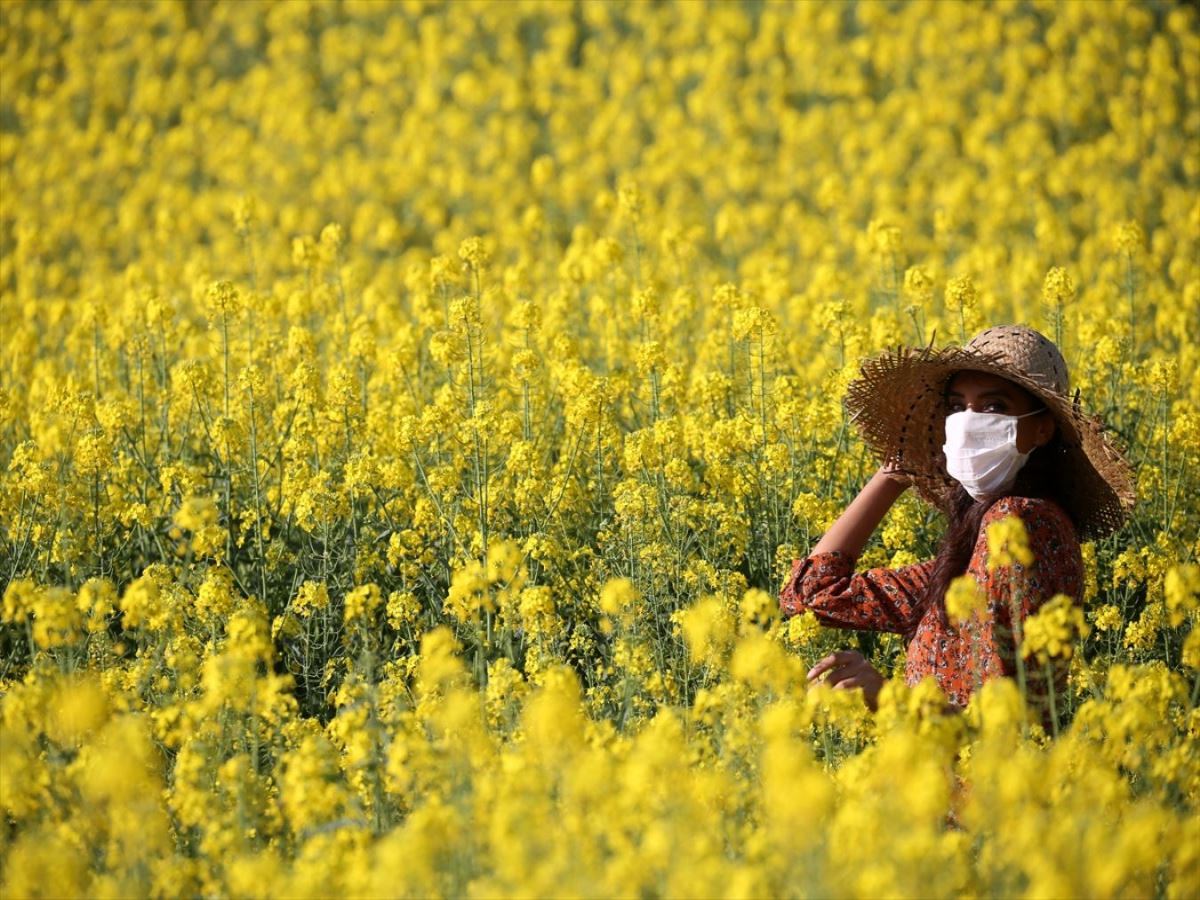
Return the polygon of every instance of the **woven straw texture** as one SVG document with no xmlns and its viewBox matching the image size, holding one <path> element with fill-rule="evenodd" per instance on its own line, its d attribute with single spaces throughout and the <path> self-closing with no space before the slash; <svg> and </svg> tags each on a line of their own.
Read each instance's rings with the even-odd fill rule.
<svg viewBox="0 0 1200 900">
<path fill-rule="evenodd" d="M 1020 325 L 990 327 L 974 337 L 965 347 L 931 348 L 899 348 L 863 362 L 859 377 L 849 385 L 843 405 L 865 441 L 881 461 L 890 460 L 911 479 L 920 496 L 946 513 L 958 485 L 946 472 L 944 452 L 944 388 L 950 376 L 961 369 L 988 372 L 1009 379 L 1041 399 L 1055 417 L 1065 449 L 1064 496 L 1082 539 L 1099 537 L 1119 529 L 1135 502 L 1133 472 L 1123 453 L 1099 420 L 1080 411 L 1078 392 L 1071 402 L 1067 366 L 1055 344 L 1036 331 Z"/>
</svg>

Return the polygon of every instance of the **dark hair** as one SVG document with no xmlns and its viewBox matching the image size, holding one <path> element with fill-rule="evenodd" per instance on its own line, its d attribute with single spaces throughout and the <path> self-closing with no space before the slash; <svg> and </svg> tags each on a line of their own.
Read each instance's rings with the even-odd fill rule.
<svg viewBox="0 0 1200 900">
<path fill-rule="evenodd" d="M 975 501 L 961 485 L 956 485 L 948 513 L 948 525 L 939 545 L 930 579 L 919 603 L 922 612 L 934 604 L 944 625 L 947 620 L 944 599 L 947 588 L 954 578 L 965 573 L 977 541 L 982 520 L 986 512 L 997 498 Z M 1063 507 L 1078 528 L 1078 524 L 1063 493 L 1063 486 L 1070 482 L 1063 472 L 1066 456 L 1066 449 L 1058 428 L 1048 442 L 1034 449 L 1018 473 L 1013 484 L 1002 496 L 1018 496 L 1053 500 Z"/>
</svg>

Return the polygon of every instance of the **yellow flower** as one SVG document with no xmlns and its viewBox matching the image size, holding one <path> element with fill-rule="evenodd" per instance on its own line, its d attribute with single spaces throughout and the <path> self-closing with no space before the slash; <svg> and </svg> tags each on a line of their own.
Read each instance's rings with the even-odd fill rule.
<svg viewBox="0 0 1200 900">
<path fill-rule="evenodd" d="M 475 236 L 465 239 L 461 244 L 458 251 L 459 258 L 476 271 L 484 268 L 490 260 L 490 255 L 485 248 L 482 238 Z"/>
<path fill-rule="evenodd" d="M 1181 655 L 1181 660 L 1184 665 L 1196 671 L 1200 671 L 1200 626 L 1193 626 L 1184 642 Z"/>
<path fill-rule="evenodd" d="M 27 620 L 33 612 L 34 605 L 39 589 L 33 579 L 21 578 L 10 581 L 4 592 L 2 611 L 4 622 L 22 622 Z"/>
<path fill-rule="evenodd" d="M 902 243 L 902 231 L 898 226 L 883 220 L 872 219 L 868 224 L 868 234 L 875 252 L 887 256 L 897 255 L 901 251 Z"/>
<path fill-rule="evenodd" d="M 415 624 L 421 612 L 421 606 L 417 598 L 411 591 L 393 591 L 388 595 L 386 607 L 386 614 L 389 625 L 397 630 Z"/>
<path fill-rule="evenodd" d="M 777 597 L 760 589 L 750 589 L 743 593 L 739 606 L 739 615 L 742 625 L 752 625 L 765 626 L 778 617 L 779 611 Z"/>
<path fill-rule="evenodd" d="M 205 577 L 197 592 L 196 609 L 204 619 L 216 622 L 226 621 L 237 605 L 239 598 L 234 586 L 233 572 L 224 566 L 212 566 L 205 573 Z"/>
<path fill-rule="evenodd" d="M 1107 604 L 1094 610 L 1089 614 L 1096 628 L 1101 631 L 1112 631 L 1120 628 L 1123 621 L 1120 609 L 1116 605 Z"/>
<path fill-rule="evenodd" d="M 87 617 L 87 630 L 91 633 L 99 633 L 107 628 L 107 617 L 115 611 L 117 599 L 116 587 L 110 580 L 102 578 L 92 578 L 85 582 L 80 588 L 76 598 L 76 608 Z"/>
<path fill-rule="evenodd" d="M 919 265 L 908 268 L 904 275 L 904 293 L 921 307 L 926 307 L 933 300 L 933 279 L 924 267 Z"/>
<path fill-rule="evenodd" d="M 476 560 L 471 560 L 453 573 L 448 594 L 442 608 L 461 622 L 478 622 L 481 613 L 495 611 L 496 603 L 491 593 L 486 571 L 483 562 Z"/>
<path fill-rule="evenodd" d="M 783 648 L 774 640 L 761 631 L 753 630 L 739 640 L 735 646 L 729 668 L 730 674 L 738 681 L 759 690 L 772 689 L 781 692 L 791 678 L 795 677 L 797 665 L 795 659 L 787 656 Z"/>
<path fill-rule="evenodd" d="M 160 630 L 168 624 L 170 613 L 170 598 L 163 589 L 169 581 L 170 577 L 163 567 L 152 566 L 140 577 L 131 582 L 126 588 L 119 601 L 124 627 L 129 628 L 144 627 L 151 631 Z"/>
<path fill-rule="evenodd" d="M 987 569 L 992 571 L 1000 567 L 1020 564 L 1028 566 L 1035 560 L 1028 544 L 1028 534 L 1022 521 L 1018 516 L 1010 515 L 992 522 L 988 525 L 986 533 L 988 552 Z"/>
<path fill-rule="evenodd" d="M 1042 290 L 1042 296 L 1045 303 L 1052 307 L 1060 308 L 1065 306 L 1074 298 L 1076 290 L 1074 282 L 1066 270 L 1060 267 L 1052 267 L 1047 273 L 1044 280 Z"/>
<path fill-rule="evenodd" d="M 1076 637 L 1086 637 L 1091 631 L 1085 621 L 1083 612 L 1070 597 L 1064 594 L 1056 594 L 1033 615 L 1025 620 L 1023 628 L 1022 652 L 1026 657 L 1036 655 L 1039 661 L 1044 663 L 1050 658 L 1070 658 L 1073 651 L 1072 643 Z"/>
<path fill-rule="evenodd" d="M 292 261 L 294 265 L 305 268 L 312 268 L 318 260 L 318 255 L 315 240 L 310 236 L 301 236 L 292 239 Z"/>
<path fill-rule="evenodd" d="M 363 625 L 369 625 L 375 613 L 382 603 L 382 594 L 378 584 L 370 583 L 354 588 L 346 594 L 344 604 L 344 620 L 347 625 L 362 620 Z"/>
<path fill-rule="evenodd" d="M 243 196 L 238 198 L 234 206 L 233 215 L 236 231 L 241 235 L 248 235 L 256 222 L 256 204 L 254 198 L 249 196 Z"/>
<path fill-rule="evenodd" d="M 112 440 L 103 429 L 90 429 L 81 436 L 74 457 L 77 471 L 82 475 L 98 475 L 105 471 L 111 466 L 113 447 Z"/>
<path fill-rule="evenodd" d="M 197 556 L 222 556 L 226 534 L 219 524 L 219 511 L 215 500 L 209 496 L 192 496 L 185 499 L 173 516 L 173 523 L 177 528 L 191 533 L 190 547 Z"/>
<path fill-rule="evenodd" d="M 213 282 L 209 287 L 206 295 L 208 306 L 209 314 L 218 320 L 236 314 L 241 308 L 242 303 L 240 293 L 231 281 L 225 280 Z"/>
<path fill-rule="evenodd" d="M 1135 222 L 1124 222 L 1117 225 L 1113 230 L 1113 245 L 1118 252 L 1128 255 L 1132 255 L 1138 252 L 1143 246 L 1144 238 L 1141 227 Z"/>
<path fill-rule="evenodd" d="M 340 224 L 331 222 L 325 225 L 320 232 L 319 241 L 322 251 L 327 257 L 327 262 L 333 261 L 345 244 L 345 237 L 344 230 Z"/>
<path fill-rule="evenodd" d="M 1200 566 L 1192 564 L 1171 567 L 1167 572 L 1164 579 L 1164 594 L 1169 624 L 1173 627 L 1183 623 L 1200 605 Z"/>
<path fill-rule="evenodd" d="M 630 217 L 636 219 L 642 211 L 644 199 L 641 191 L 637 183 L 627 179 L 620 187 L 618 193 L 618 201 L 621 210 Z"/>
<path fill-rule="evenodd" d="M 801 650 L 811 645 L 821 632 L 822 628 L 814 613 L 806 611 L 788 618 L 784 635 L 786 641 L 794 650 Z"/>
<path fill-rule="evenodd" d="M 659 341 L 645 341 L 638 347 L 636 359 L 637 372 L 644 377 L 650 375 L 653 371 L 662 369 L 665 359 L 662 346 Z"/>
<path fill-rule="evenodd" d="M 621 577 L 612 579 L 605 583 L 600 594 L 599 604 L 602 611 L 611 616 L 618 617 L 624 616 L 633 606 L 639 598 L 639 594 L 636 588 L 629 579 Z"/>
<path fill-rule="evenodd" d="M 439 689 L 461 678 L 464 673 L 463 667 L 458 655 L 461 648 L 450 629 L 443 625 L 425 634 L 422 638 L 420 646 L 420 661 L 418 671 L 419 682 L 423 690 L 427 692 Z"/>
<path fill-rule="evenodd" d="M 944 295 L 947 308 L 950 312 L 963 313 L 973 312 L 977 307 L 979 297 L 977 289 L 970 275 L 952 277 L 947 284 Z"/>
<path fill-rule="evenodd" d="M 323 582 L 305 581 L 299 588 L 292 602 L 292 608 L 299 616 L 307 616 L 313 612 L 323 610 L 329 606 L 330 598 L 327 587 Z"/>
<path fill-rule="evenodd" d="M 79 631 L 80 621 L 79 612 L 74 604 L 74 594 L 65 588 L 57 587 L 45 587 L 40 589 L 32 596 L 31 611 L 34 618 L 34 642 L 43 649 L 66 646 L 77 641 L 81 635 L 75 633 Z"/>
<path fill-rule="evenodd" d="M 968 574 L 953 578 L 945 594 L 945 607 L 950 620 L 957 625 L 962 625 L 972 620 L 986 608 L 987 598 L 974 576 Z"/>
<path fill-rule="evenodd" d="M 735 621 L 720 597 L 711 595 L 701 599 L 690 608 L 678 612 L 677 617 L 691 657 L 697 663 L 719 666 L 729 650 L 736 635 Z"/>
</svg>

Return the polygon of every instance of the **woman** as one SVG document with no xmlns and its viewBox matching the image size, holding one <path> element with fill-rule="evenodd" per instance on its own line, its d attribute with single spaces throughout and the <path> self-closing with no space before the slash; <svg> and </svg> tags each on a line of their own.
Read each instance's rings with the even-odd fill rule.
<svg viewBox="0 0 1200 900">
<path fill-rule="evenodd" d="M 1023 620 L 1058 592 L 1081 601 L 1083 575 L 1079 541 L 1118 529 L 1134 502 L 1133 478 L 1129 465 L 1102 432 L 1101 422 L 1080 413 L 1078 399 L 1070 401 L 1067 367 L 1057 347 L 1038 332 L 1023 326 L 999 326 L 983 331 L 962 348 L 898 350 L 863 363 L 860 376 L 848 389 L 845 405 L 867 443 L 885 462 L 805 559 L 796 560 L 780 599 L 785 616 L 811 609 L 826 626 L 900 633 L 907 643 L 905 679 L 910 686 L 932 675 L 955 707 L 964 707 L 976 686 L 992 676 L 1017 674 L 1014 615 Z M 893 503 L 910 485 L 945 514 L 949 523 L 935 558 L 914 565 L 855 572 L 853 567 L 866 542 Z M 839 651 L 819 661 L 807 676 L 842 689 L 859 688 L 873 710 L 884 679 L 858 651 Z M 988 569 L 987 527 L 1013 514 L 1023 520 L 1034 562 Z M 967 572 L 982 589 L 987 604 L 972 627 L 955 628 L 946 613 L 944 599 L 950 581 Z M 1048 689 L 1031 670 L 1029 700 L 1037 706 Z M 1055 673 L 1056 691 L 1064 689 L 1065 671 Z"/>
</svg>

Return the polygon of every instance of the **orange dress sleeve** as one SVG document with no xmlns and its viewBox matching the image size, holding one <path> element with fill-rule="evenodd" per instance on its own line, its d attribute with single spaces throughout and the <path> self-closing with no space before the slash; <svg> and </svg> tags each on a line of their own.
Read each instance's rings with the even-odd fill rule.
<svg viewBox="0 0 1200 900">
<path fill-rule="evenodd" d="M 854 572 L 854 562 L 841 550 L 815 554 L 794 561 L 792 573 L 780 594 L 780 608 L 784 617 L 811 610 L 823 625 L 850 629 L 906 633 L 914 627 L 920 598 L 929 580 L 934 560 L 897 568 L 878 567 L 860 572 Z"/>
</svg>

